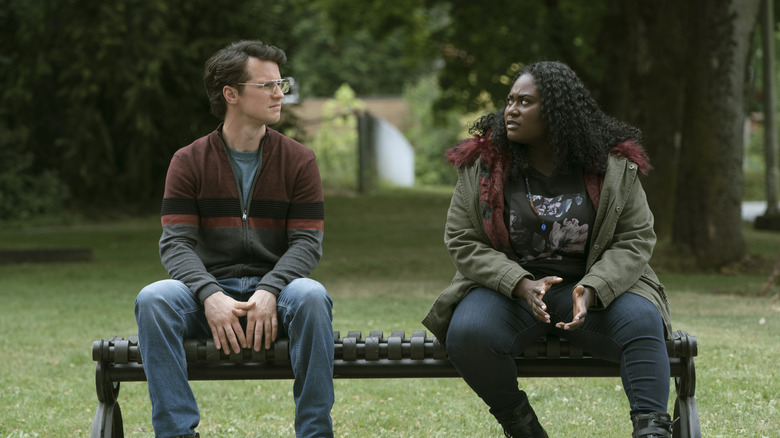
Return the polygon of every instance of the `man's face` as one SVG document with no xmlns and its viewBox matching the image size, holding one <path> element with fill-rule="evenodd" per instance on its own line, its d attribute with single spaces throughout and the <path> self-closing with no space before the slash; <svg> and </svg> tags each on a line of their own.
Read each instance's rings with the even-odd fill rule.
<svg viewBox="0 0 780 438">
<path fill-rule="evenodd" d="M 266 89 L 252 85 L 244 85 L 233 105 L 228 104 L 228 116 L 244 118 L 246 123 L 266 125 L 278 122 L 281 116 L 282 99 L 284 95 L 279 87 L 273 88 L 272 94 L 268 94 Z M 249 78 L 245 83 L 254 84 L 261 84 L 267 81 L 281 79 L 279 68 L 276 62 L 261 60 L 250 56 L 247 61 L 246 69 L 249 74 Z"/>
</svg>

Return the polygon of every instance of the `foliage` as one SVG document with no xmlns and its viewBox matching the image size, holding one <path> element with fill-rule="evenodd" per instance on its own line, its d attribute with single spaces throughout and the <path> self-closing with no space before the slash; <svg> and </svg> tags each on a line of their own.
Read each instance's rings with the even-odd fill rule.
<svg viewBox="0 0 780 438">
<path fill-rule="evenodd" d="M 287 50 L 289 62 L 282 68 L 284 75 L 295 76 L 301 86 L 301 97 L 332 95 L 345 80 L 362 94 L 399 94 L 405 82 L 427 68 L 431 61 L 421 56 L 426 38 L 426 15 L 402 9 L 392 12 L 405 26 L 387 29 L 376 35 L 366 28 L 354 33 L 343 32 L 337 27 L 341 5 L 326 1 L 293 0 L 283 3 L 260 0 L 234 3 L 226 0 L 123 0 L 85 3 L 74 0 L 10 0 L 0 3 L 0 124 L 9 133 L 26 133 L 17 138 L 19 150 L 30 156 L 33 162 L 22 170 L 32 179 L 36 174 L 58 176 L 70 192 L 75 205 L 93 210 L 111 210 L 119 206 L 159 202 L 168 163 L 174 151 L 214 129 L 219 121 L 210 116 L 201 78 L 204 61 L 216 50 L 238 39 L 259 39 Z"/>
<path fill-rule="evenodd" d="M 17 24 L 3 30 L 14 69 L 3 76 L 0 104 L 6 111 L 4 116 L 12 128 L 28 130 L 30 134 L 22 146 L 34 155 L 34 168 L 57 171 L 80 203 L 110 204 L 139 201 L 159 192 L 167 161 L 163 158 L 204 130 L 207 107 L 204 99 L 196 97 L 192 90 L 202 87 L 198 80 L 204 56 L 204 39 L 188 39 L 194 32 L 182 25 L 206 11 L 193 2 L 178 5 L 163 1 L 137 2 L 126 0 L 85 4 L 71 0 L 52 1 L 10 1 L 10 22 Z"/>
<path fill-rule="evenodd" d="M 481 109 L 487 103 L 499 105 L 505 96 L 513 76 L 524 64 L 544 60 L 556 60 L 567 62 L 589 83 L 602 76 L 604 58 L 597 56 L 597 40 L 609 2 L 589 2 L 586 8 L 577 0 L 531 1 L 490 0 L 479 2 L 454 2 L 446 0 L 427 0 L 428 5 L 446 10 L 449 25 L 440 27 L 432 36 L 439 49 L 439 55 L 445 63 L 438 76 L 443 93 L 437 104 L 440 108 L 465 108 L 469 111 Z"/>
<path fill-rule="evenodd" d="M 410 140 L 415 152 L 415 179 L 418 185 L 444 185 L 451 186 L 455 183 L 456 175 L 451 166 L 445 163 L 444 152 L 468 135 L 466 125 L 467 121 L 477 117 L 473 114 L 464 115 L 455 110 L 443 111 L 438 115 L 439 121 L 434 123 L 434 104 L 440 93 L 436 78 L 429 75 L 404 88 L 404 98 L 410 109 L 407 121 L 408 128 L 404 135 Z M 317 154 L 324 187 L 328 189 L 356 189 L 358 158 L 357 145 L 358 139 L 356 114 L 365 108 L 363 102 L 356 98 L 355 92 L 345 83 L 335 94 L 334 99 L 327 101 L 323 108 L 323 120 L 319 129 L 311 140 L 307 143 Z"/>
<path fill-rule="evenodd" d="M 322 114 L 323 119 L 320 128 L 308 144 L 316 154 L 324 189 L 356 189 L 357 185 L 358 159 L 358 150 L 357 113 L 365 108 L 365 104 L 355 97 L 355 93 L 348 84 L 343 84 L 336 92 L 334 98 L 326 102 L 323 107 Z"/>
<path fill-rule="evenodd" d="M 414 84 L 407 85 L 404 90 L 404 98 L 410 109 L 407 122 L 409 126 L 404 134 L 413 146 L 415 154 L 415 181 L 421 185 L 454 185 L 457 178 L 453 168 L 445 163 L 445 151 L 467 136 L 465 126 L 461 123 L 462 117 L 459 111 L 451 110 L 442 110 L 436 118 L 434 105 L 441 95 L 441 91 L 435 76 L 430 75 L 421 78 Z"/>
<path fill-rule="evenodd" d="M 302 94 L 309 96 L 331 96 L 342 83 L 348 83 L 360 96 L 399 95 L 405 83 L 430 70 L 434 58 L 428 42 L 428 17 L 415 0 L 406 0 L 394 2 L 374 1 L 363 1 L 359 6 L 352 0 L 321 0 L 309 1 L 299 0 L 294 2 L 295 6 L 290 8 L 296 16 L 296 25 L 291 28 L 291 39 L 297 43 L 290 51 L 290 67 L 300 79 Z"/>
<path fill-rule="evenodd" d="M 49 215 L 59 212 L 69 199 L 69 192 L 54 172 L 47 170 L 36 172 L 32 169 L 32 154 L 19 151 L 20 139 L 22 135 L 0 128 L 0 144 L 6 145 L 0 152 L 0 162 L 2 166 L 0 170 L 0 221 L 24 221 L 39 215 Z"/>
</svg>

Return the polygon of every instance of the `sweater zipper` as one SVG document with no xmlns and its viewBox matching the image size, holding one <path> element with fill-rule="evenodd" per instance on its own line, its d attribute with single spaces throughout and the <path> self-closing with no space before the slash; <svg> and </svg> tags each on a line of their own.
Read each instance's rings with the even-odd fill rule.
<svg viewBox="0 0 780 438">
<path fill-rule="evenodd" d="M 252 201 L 256 187 L 258 181 L 260 177 L 260 174 L 263 168 L 263 163 L 262 156 L 264 144 L 268 137 L 268 133 L 261 139 L 258 152 L 260 155 L 260 162 L 252 181 L 251 186 L 246 204 L 243 208 L 242 218 L 244 225 L 245 233 L 245 239 L 248 239 L 248 210 Z"/>
<path fill-rule="evenodd" d="M 241 212 L 242 230 L 242 244 L 246 250 L 250 246 L 247 244 L 248 238 L 248 216 L 249 202 L 245 202 L 238 176 L 231 158 L 230 158 L 228 152 L 228 159 L 235 184 L 239 202 L 239 208 Z"/>
<path fill-rule="evenodd" d="M 250 239 L 250 232 L 248 222 L 248 211 L 250 208 L 256 187 L 263 165 L 262 160 L 260 165 L 256 171 L 250 187 L 248 198 L 244 206 L 243 196 L 240 197 L 242 208 L 242 226 L 244 233 L 243 240 L 246 250 L 250 252 L 252 245 L 249 243 Z M 261 154 L 264 141 L 262 139 L 260 147 L 260 152 Z"/>
<path fill-rule="evenodd" d="M 246 232 L 248 228 L 248 202 L 245 202 L 239 181 L 237 176 L 234 171 L 234 179 L 236 184 L 236 188 L 239 195 L 238 194 L 239 201 L 239 205 L 241 212 L 242 226 L 244 230 L 245 236 L 246 239 Z"/>
<path fill-rule="evenodd" d="M 239 202 L 239 208 L 241 212 L 241 216 L 242 224 L 244 245 L 246 246 L 246 243 L 248 235 L 248 216 L 249 202 L 245 205 L 243 194 L 234 162 L 230 155 L 227 145 L 221 135 L 217 135 L 225 153 L 234 181 L 236 187 L 237 195 Z"/>
</svg>

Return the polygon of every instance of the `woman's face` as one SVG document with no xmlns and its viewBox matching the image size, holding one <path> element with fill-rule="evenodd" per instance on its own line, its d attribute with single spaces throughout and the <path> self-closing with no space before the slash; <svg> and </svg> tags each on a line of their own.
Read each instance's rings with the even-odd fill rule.
<svg viewBox="0 0 780 438">
<path fill-rule="evenodd" d="M 541 101 L 539 92 L 533 81 L 533 77 L 528 74 L 522 74 L 514 83 L 507 97 L 504 119 L 508 139 L 513 142 L 534 146 L 542 146 L 547 144 L 547 133 L 545 124 L 541 116 Z"/>
</svg>

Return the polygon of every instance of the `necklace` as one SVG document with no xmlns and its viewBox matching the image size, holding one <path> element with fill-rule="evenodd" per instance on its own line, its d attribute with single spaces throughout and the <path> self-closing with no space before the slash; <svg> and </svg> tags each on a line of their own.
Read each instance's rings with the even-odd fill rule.
<svg viewBox="0 0 780 438">
<path fill-rule="evenodd" d="M 546 230 L 546 226 L 543 221 L 539 212 L 533 202 L 532 199 L 529 181 L 527 175 L 524 175 L 525 183 L 527 191 L 526 196 L 533 211 L 542 224 L 541 225 L 541 230 L 544 231 Z"/>
</svg>

